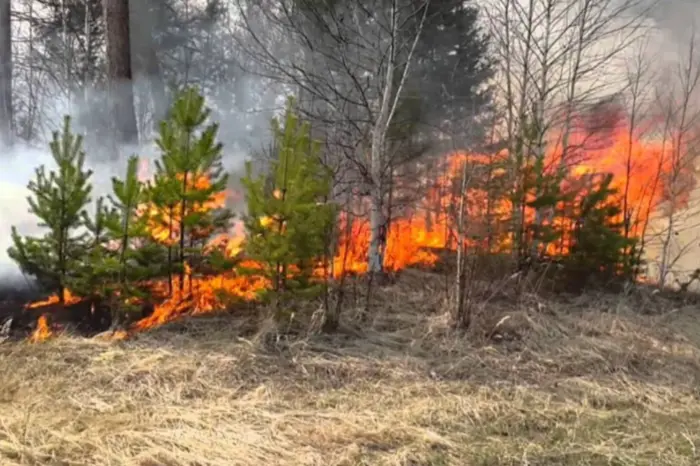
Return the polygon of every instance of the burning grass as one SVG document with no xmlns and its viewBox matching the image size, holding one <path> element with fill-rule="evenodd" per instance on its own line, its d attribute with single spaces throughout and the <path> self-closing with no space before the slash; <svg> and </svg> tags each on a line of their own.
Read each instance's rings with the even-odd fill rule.
<svg viewBox="0 0 700 466">
<path fill-rule="evenodd" d="M 383 310 L 365 332 L 354 331 L 350 318 L 339 335 L 271 342 L 266 331 L 251 332 L 251 320 L 209 316 L 191 318 L 136 335 L 132 340 L 117 342 L 59 336 L 41 344 L 20 343 L 0 345 L 0 463 L 7 466 L 36 464 L 105 465 L 391 465 L 692 465 L 700 461 L 700 326 L 691 309 L 641 316 L 626 308 L 639 306 L 623 299 L 516 306 L 493 302 L 468 337 L 448 334 L 435 292 L 425 291 L 431 275 L 412 276 L 407 272 L 397 285 L 379 291 L 377 306 Z M 500 343 L 485 340 L 483 334 L 500 334 Z"/>
</svg>

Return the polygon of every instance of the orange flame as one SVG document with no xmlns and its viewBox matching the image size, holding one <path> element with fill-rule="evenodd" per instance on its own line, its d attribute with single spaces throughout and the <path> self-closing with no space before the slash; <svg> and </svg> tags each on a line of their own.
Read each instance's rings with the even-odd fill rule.
<svg viewBox="0 0 700 466">
<path fill-rule="evenodd" d="M 456 248 L 455 226 L 457 206 L 461 197 L 459 180 L 465 163 L 481 183 L 469 184 L 466 195 L 467 235 L 470 241 L 494 252 L 508 250 L 513 241 L 510 226 L 513 205 L 507 195 L 493 196 L 484 180 L 509 180 L 507 151 L 492 154 L 472 154 L 457 152 L 443 156 L 441 176 L 434 176 L 421 201 L 392 218 L 387 233 L 384 266 L 390 272 L 417 265 L 433 265 L 438 261 L 437 250 Z M 647 140 L 630 133 L 622 124 L 593 139 L 583 131 L 574 131 L 568 135 L 569 145 L 566 152 L 566 165 L 561 162 L 564 152 L 561 135 L 547 147 L 545 165 L 550 174 L 564 167 L 565 173 L 562 188 L 576 192 L 578 200 L 596 185 L 595 174 L 610 173 L 614 175 L 613 187 L 620 191 L 615 202 L 622 204 L 624 194 L 634 218 L 630 225 L 630 235 L 640 236 L 652 214 L 663 200 L 668 180 L 670 144 Z M 187 267 L 184 286 L 180 289 L 179 277 L 174 278 L 172 295 L 168 296 L 168 284 L 161 280 L 151 283 L 153 295 L 162 299 L 152 315 L 136 323 L 134 329 L 143 330 L 165 323 L 184 313 L 205 313 L 225 308 L 227 296 L 246 301 L 255 300 L 257 293 L 271 285 L 260 276 L 241 275 L 234 271 L 214 276 L 197 276 Z M 370 240 L 370 228 L 366 216 L 358 216 L 356 212 L 343 212 L 339 220 L 340 239 L 331 266 L 335 277 L 350 273 L 363 273 L 367 271 L 367 257 Z M 179 233 L 180 206 L 174 206 L 170 212 L 159 211 L 154 205 L 142 206 L 142 212 L 149 214 L 152 237 L 163 244 L 173 244 Z M 237 223 L 229 234 L 220 235 L 209 241 L 207 248 L 219 248 L 232 258 L 240 256 L 243 251 L 245 237 L 242 223 Z M 192 208 L 202 212 L 225 205 L 227 194 L 222 193 Z M 552 224 L 561 226 L 572 218 L 576 205 L 566 206 L 559 204 L 559 210 L 569 209 L 568 215 L 548 219 Z M 567 254 L 567 238 L 548 246 L 548 253 Z M 209 187 L 209 180 L 204 176 L 196 176 L 191 183 L 199 187 Z M 53 296 L 45 301 L 33 303 L 27 307 L 38 307 L 58 302 Z M 524 213 L 526 220 L 533 221 L 535 210 L 528 207 Z M 80 299 L 66 291 L 66 303 L 73 303 Z M 247 261 L 241 265 L 253 270 L 260 265 Z M 262 224 L 270 224 L 274 218 L 260 218 Z M 140 177 L 146 177 L 146 168 L 141 166 Z M 47 327 L 44 318 L 36 329 Z M 274 197 L 281 198 L 283 193 L 276 191 Z M 416 188 L 397 186 L 395 190 Z"/>
<path fill-rule="evenodd" d="M 172 245 L 177 237 L 179 239 L 180 220 L 182 217 L 182 205 L 178 203 L 170 209 L 166 209 L 160 208 L 150 202 L 149 204 L 141 206 L 140 211 L 141 215 L 146 215 L 149 220 L 149 229 L 153 238 L 163 244 L 168 245 Z M 206 212 L 224 206 L 227 196 L 227 192 L 219 192 L 211 196 L 207 201 L 199 203 L 188 203 L 187 208 L 187 214 Z M 211 186 L 211 182 L 207 176 L 200 174 L 198 175 L 192 175 L 188 180 L 187 184 L 189 188 L 205 190 Z M 197 232 L 198 236 L 205 237 L 209 237 L 212 231 L 201 231 Z M 140 176 L 144 176 L 144 168 L 142 167 Z M 178 178 L 183 179 L 182 174 Z"/>
<path fill-rule="evenodd" d="M 52 332 L 48 323 L 48 319 L 46 315 L 41 315 L 37 321 L 36 327 L 33 333 L 30 338 L 31 343 L 37 343 L 45 341 L 52 336 Z"/>
<path fill-rule="evenodd" d="M 25 308 L 30 309 L 48 306 L 51 305 L 58 304 L 60 300 L 58 295 L 54 294 L 44 300 L 38 301 L 33 302 L 26 305 Z M 64 292 L 64 303 L 67 305 L 74 304 L 80 301 L 81 298 L 72 294 L 70 290 L 66 289 Z"/>
</svg>

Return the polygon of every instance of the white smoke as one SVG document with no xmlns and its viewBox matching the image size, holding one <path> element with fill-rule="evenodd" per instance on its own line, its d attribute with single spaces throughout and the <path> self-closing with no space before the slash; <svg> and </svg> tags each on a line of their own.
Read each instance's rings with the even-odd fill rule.
<svg viewBox="0 0 700 466">
<path fill-rule="evenodd" d="M 34 168 L 42 164 L 48 164 L 51 156 L 45 151 L 29 147 L 22 144 L 15 147 L 8 155 L 6 148 L 3 166 L 0 172 L 0 277 L 18 278 L 19 269 L 7 256 L 7 250 L 11 245 L 11 226 L 15 226 L 22 232 L 28 234 L 37 234 L 40 229 L 36 226 L 37 221 L 28 211 L 28 204 L 26 200 L 29 193 L 26 187 L 28 180 L 34 175 Z"/>
<path fill-rule="evenodd" d="M 0 149 L 3 154 L 0 172 L 0 278 L 4 281 L 22 278 L 19 268 L 7 255 L 7 250 L 12 244 L 11 229 L 14 225 L 22 235 L 42 235 L 46 230 L 37 225 L 38 219 L 30 213 L 27 197 L 31 194 L 26 186 L 35 176 L 35 168 L 45 164 L 47 171 L 56 168 L 48 146 L 51 131 L 60 130 L 61 126 L 49 129 L 43 136 L 44 142 L 33 146 L 18 140 L 13 146 Z M 269 137 L 269 122 L 271 105 L 265 107 L 266 111 L 247 110 L 245 114 L 235 109 L 226 89 L 220 89 L 213 98 L 208 98 L 206 105 L 212 109 L 211 121 L 219 123 L 219 141 L 224 144 L 223 164 L 230 177 L 229 190 L 240 191 L 239 182 L 245 161 L 252 151 L 261 147 Z M 112 176 L 123 177 L 126 169 L 126 161 L 130 155 L 136 155 L 148 162 L 149 174 L 153 174 L 153 161 L 161 155 L 155 144 L 155 132 L 138 146 L 122 147 L 118 149 L 119 156 L 117 161 L 111 161 L 104 155 L 110 152 L 86 141 L 86 167 L 92 170 L 93 200 L 111 193 L 111 180 Z M 63 100 L 57 99 L 48 106 L 53 110 L 51 115 L 44 116 L 50 121 L 60 123 L 64 114 L 74 115 L 89 114 L 92 109 L 67 106 Z M 89 129 L 80 127 L 79 118 L 75 118 L 72 125 L 74 133 L 85 134 Z M 91 102 L 107 101 L 105 95 L 103 99 L 91 99 Z M 91 206 L 87 212 L 92 213 L 95 207 Z M 239 204 L 230 207 L 241 209 Z"/>
</svg>

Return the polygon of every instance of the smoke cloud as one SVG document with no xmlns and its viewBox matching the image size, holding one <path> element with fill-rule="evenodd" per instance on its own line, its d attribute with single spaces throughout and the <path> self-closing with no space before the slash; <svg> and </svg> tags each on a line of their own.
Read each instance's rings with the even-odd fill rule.
<svg viewBox="0 0 700 466">
<path fill-rule="evenodd" d="M 94 133 L 95 129 L 89 125 L 91 115 L 104 114 L 105 93 L 91 91 L 88 105 L 69 105 L 62 99 L 55 99 L 47 105 L 52 111 L 44 117 L 56 125 L 47 129 L 40 139 L 46 142 L 31 145 L 19 140 L 11 147 L 2 148 L 3 162 L 0 172 L 0 280 L 15 282 L 23 279 L 19 267 L 7 256 L 7 249 L 12 245 L 11 227 L 15 226 L 22 235 L 40 235 L 47 231 L 37 225 L 38 219 L 29 212 L 27 183 L 35 177 L 35 169 L 44 164 L 48 170 L 54 169 L 55 165 L 48 146 L 52 131 L 61 129 L 63 115 L 73 115 L 72 127 L 75 133 L 85 135 L 86 167 L 92 170 L 93 201 L 99 197 L 111 193 L 111 177 L 116 176 L 121 177 L 125 173 L 127 160 L 130 155 L 137 155 L 147 163 L 152 175 L 153 163 L 160 155 L 155 143 L 155 126 L 152 121 L 140 123 L 143 142 L 135 146 L 123 146 L 118 148 L 119 159 L 112 161 L 109 156 L 110 152 Z M 277 107 L 276 97 L 270 103 L 258 99 L 258 108 L 252 107 L 242 110 L 236 105 L 233 97 L 249 79 L 244 77 L 237 83 L 226 86 L 220 86 L 213 92 L 205 92 L 208 107 L 212 110 L 211 121 L 219 124 L 219 141 L 224 144 L 223 166 L 230 175 L 229 190 L 234 193 L 240 193 L 240 179 L 246 158 L 266 143 L 270 138 L 269 121 Z M 241 195 L 232 195 L 229 207 L 241 214 L 243 207 Z M 134 85 L 137 97 L 140 89 L 148 89 L 149 82 L 138 80 Z M 137 101 L 137 114 L 140 107 Z"/>
</svg>

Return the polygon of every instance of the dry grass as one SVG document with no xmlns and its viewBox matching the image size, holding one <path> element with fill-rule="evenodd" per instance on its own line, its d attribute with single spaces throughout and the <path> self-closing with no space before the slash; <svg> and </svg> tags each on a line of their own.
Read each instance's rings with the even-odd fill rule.
<svg viewBox="0 0 700 466">
<path fill-rule="evenodd" d="M 494 302 L 478 322 L 485 332 L 505 314 L 511 317 L 501 324 L 502 343 L 487 343 L 476 336 L 459 336 L 446 333 L 434 294 L 407 282 L 382 292 L 384 311 L 363 336 L 314 337 L 276 346 L 241 337 L 240 322 L 219 318 L 199 319 L 154 331 L 123 343 L 62 337 L 42 344 L 0 344 L 0 465 L 326 465 L 698 465 L 700 458 L 700 322 L 691 309 L 638 317 L 616 303 L 612 313 L 603 313 L 584 304 L 506 307 Z"/>
</svg>

